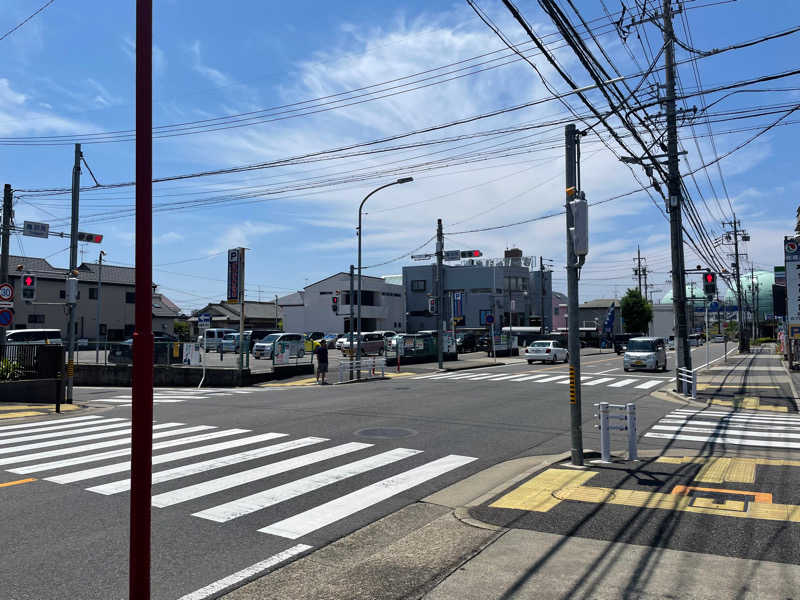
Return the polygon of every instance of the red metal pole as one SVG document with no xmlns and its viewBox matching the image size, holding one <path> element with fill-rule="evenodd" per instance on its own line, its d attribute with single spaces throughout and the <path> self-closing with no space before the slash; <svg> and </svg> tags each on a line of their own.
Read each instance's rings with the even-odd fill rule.
<svg viewBox="0 0 800 600">
<path fill-rule="evenodd" d="M 151 490 L 153 395 L 152 272 L 152 0 L 136 0 L 136 212 L 135 331 L 133 337 L 132 429 L 130 530 L 129 599 L 134 600 L 150 600 Z"/>
</svg>

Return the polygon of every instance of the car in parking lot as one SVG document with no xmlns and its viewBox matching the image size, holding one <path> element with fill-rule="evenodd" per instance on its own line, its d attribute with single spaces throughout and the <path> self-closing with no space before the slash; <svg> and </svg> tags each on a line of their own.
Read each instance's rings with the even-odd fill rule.
<svg viewBox="0 0 800 600">
<path fill-rule="evenodd" d="M 718 334 L 719 335 L 715 335 L 709 340 L 713 343 L 718 343 L 724 342 L 728 341 L 726 335 Z"/>
<path fill-rule="evenodd" d="M 651 337 L 639 337 L 631 338 L 627 343 L 627 349 L 623 357 L 623 363 L 624 371 L 628 371 L 636 369 L 658 370 L 667 371 L 667 360 L 665 343 L 663 338 Z"/>
<path fill-rule="evenodd" d="M 468 333 L 456 333 L 456 346 L 459 353 L 473 352 L 477 350 L 478 342 L 478 337 L 476 334 L 467 332 Z"/>
<path fill-rule="evenodd" d="M 175 345 L 178 341 L 177 336 L 162 332 L 153 332 L 154 346 L 153 350 L 154 364 L 166 364 L 183 362 L 180 353 L 175 357 Z M 122 342 L 115 342 L 110 344 L 110 348 L 108 354 L 108 362 L 116 364 L 132 364 L 133 360 L 133 339 L 130 338 Z"/>
<path fill-rule="evenodd" d="M 340 336 L 337 334 L 326 334 L 323 339 L 325 341 L 326 347 L 330 349 L 335 347 L 337 341 Z"/>
<path fill-rule="evenodd" d="M 361 334 L 361 355 L 367 355 L 372 354 L 383 355 L 385 348 L 385 338 L 382 332 L 370 332 Z M 348 340 L 342 344 L 342 352 L 347 355 L 353 356 L 357 353 L 358 339 L 357 333 L 353 335 L 352 346 Z"/>
<path fill-rule="evenodd" d="M 563 347 L 559 341 L 551 340 L 540 340 L 534 342 L 527 347 L 524 354 L 529 365 L 535 361 L 550 362 L 554 363 L 560 360 L 566 363 L 569 358 L 569 354 L 567 349 Z"/>
<path fill-rule="evenodd" d="M 228 333 L 222 338 L 221 345 L 221 353 L 231 352 L 235 352 L 234 353 L 239 351 L 239 333 Z"/>
<path fill-rule="evenodd" d="M 253 355 L 255 359 L 260 359 L 265 358 L 270 359 L 274 359 L 275 344 L 281 342 L 289 343 L 291 356 L 295 356 L 301 359 L 305 354 L 305 349 L 304 344 L 305 338 L 304 334 L 296 333 L 275 333 L 267 336 L 259 342 L 256 343 L 253 348 Z"/>
</svg>

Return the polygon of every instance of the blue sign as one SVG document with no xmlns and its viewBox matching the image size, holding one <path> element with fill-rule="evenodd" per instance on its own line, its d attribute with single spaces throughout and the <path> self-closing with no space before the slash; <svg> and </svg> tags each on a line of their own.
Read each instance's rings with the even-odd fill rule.
<svg viewBox="0 0 800 600">
<path fill-rule="evenodd" d="M 614 327 L 615 315 L 615 304 L 613 301 L 608 310 L 604 323 L 603 328 L 603 332 L 607 334 L 612 333 Z"/>
<path fill-rule="evenodd" d="M 7 309 L 2 309 L 0 312 L 0 326 L 5 327 L 9 326 L 12 323 L 13 315 L 11 311 Z"/>
<path fill-rule="evenodd" d="M 486 323 L 486 324 L 490 325 L 494 323 L 494 316 L 490 314 L 491 315 L 487 315 L 485 319 Z"/>
<path fill-rule="evenodd" d="M 459 292 L 455 292 L 453 295 L 453 317 L 459 317 L 463 316 L 463 293 Z"/>
</svg>

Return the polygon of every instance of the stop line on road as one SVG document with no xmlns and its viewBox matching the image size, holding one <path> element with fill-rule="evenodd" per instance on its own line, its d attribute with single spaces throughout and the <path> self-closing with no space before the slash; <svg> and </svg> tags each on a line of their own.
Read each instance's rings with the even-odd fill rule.
<svg viewBox="0 0 800 600">
<path fill-rule="evenodd" d="M 256 512 L 264 516 L 256 528 L 259 532 L 287 539 L 297 539 L 347 518 L 476 460 L 472 456 L 450 455 L 426 459 L 422 450 L 407 448 L 377 448 L 375 444 L 364 442 L 336 442 L 328 438 L 315 436 L 292 438 L 289 434 L 276 432 L 256 433 L 247 429 L 223 429 L 208 425 L 187 426 L 183 423 L 154 423 L 152 506 L 160 508 L 185 505 L 192 516 L 222 524 Z M 70 418 L 0 427 L 0 463 L 6 471 L 16 474 L 33 474 L 45 481 L 60 485 L 88 483 L 87 491 L 106 496 L 128 492 L 131 478 L 117 477 L 130 472 L 131 423 L 127 419 L 92 416 Z M 286 503 L 317 490 L 328 491 L 328 497 L 319 499 L 316 504 L 299 501 L 296 510 Z M 276 476 L 299 471 L 302 475 L 288 481 L 281 477 L 279 486 L 263 483 Z M 159 490 L 163 484 L 187 479 L 180 486 Z M 171 468 L 159 469 L 158 464 L 179 463 Z M 326 469 L 326 462 L 336 462 L 335 466 Z M 275 460 L 288 453 L 290 457 Z"/>
<path fill-rule="evenodd" d="M 437 373 L 409 378 L 413 380 L 440 381 L 448 382 L 453 381 L 513 382 L 537 384 L 544 383 L 550 383 L 569 384 L 569 375 L 548 373 L 543 374 L 515 373 L 488 373 L 484 371 L 468 373 Z M 638 377 L 634 378 L 606 377 L 594 375 L 582 375 L 581 384 L 585 386 L 593 386 L 602 385 L 613 388 L 631 387 L 636 389 L 647 390 L 666 383 L 669 379 L 663 378 L 646 378 Z"/>
</svg>

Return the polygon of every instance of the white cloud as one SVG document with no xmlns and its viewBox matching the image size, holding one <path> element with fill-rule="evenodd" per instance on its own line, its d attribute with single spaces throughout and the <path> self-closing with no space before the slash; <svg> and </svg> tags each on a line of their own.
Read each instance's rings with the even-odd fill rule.
<svg viewBox="0 0 800 600">
<path fill-rule="evenodd" d="M 248 221 L 237 224 L 228 226 L 210 247 L 207 254 L 214 254 L 226 249 L 240 247 L 251 247 L 255 239 L 274 233 L 290 230 L 288 226 L 270 223 Z"/>
<path fill-rule="evenodd" d="M 194 60 L 193 69 L 213 83 L 218 86 L 227 86 L 234 82 L 232 79 L 217 69 L 209 66 L 203 62 L 202 57 L 200 42 L 196 40 L 189 48 Z"/>
<path fill-rule="evenodd" d="M 167 61 L 165 53 L 159 46 L 154 43 L 152 49 L 152 61 L 154 74 L 157 76 L 161 76 L 165 73 L 167 66 Z M 136 56 L 136 44 L 134 40 L 128 36 L 124 36 L 122 42 L 121 49 L 131 61 L 135 64 Z"/>
<path fill-rule="evenodd" d="M 59 116 L 49 109 L 42 110 L 31 107 L 28 95 L 15 91 L 7 78 L 0 78 L 0 136 L 20 136 L 32 134 L 57 133 L 70 133 L 89 129 L 97 131 L 97 127 L 82 122 Z"/>
<path fill-rule="evenodd" d="M 155 239 L 155 243 L 160 244 L 170 243 L 175 242 L 182 241 L 186 238 L 184 235 L 174 231 L 170 231 L 163 234 L 158 235 Z"/>
</svg>

